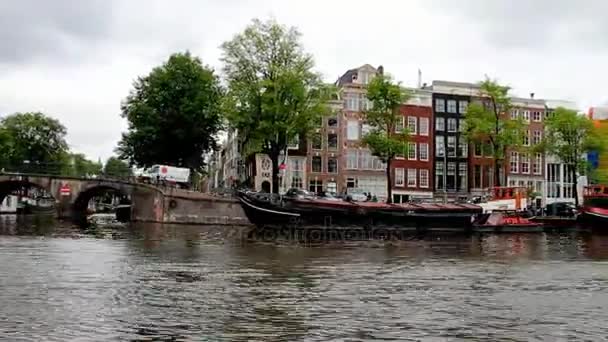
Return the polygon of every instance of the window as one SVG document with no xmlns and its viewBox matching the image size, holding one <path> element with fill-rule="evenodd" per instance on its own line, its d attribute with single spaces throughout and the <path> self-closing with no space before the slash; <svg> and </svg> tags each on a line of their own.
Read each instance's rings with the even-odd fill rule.
<svg viewBox="0 0 608 342">
<path fill-rule="evenodd" d="M 407 119 L 408 129 L 410 134 L 412 135 L 416 135 L 417 133 L 417 118 L 412 116 L 408 116 Z"/>
<path fill-rule="evenodd" d="M 368 111 L 372 110 L 373 108 L 373 102 L 366 98 L 368 97 L 364 96 L 363 96 L 362 100 L 363 110 Z"/>
<path fill-rule="evenodd" d="M 435 124 L 436 122 L 436 128 L 435 126 L 436 131 L 444 131 L 445 129 L 445 119 L 443 118 L 436 118 Z"/>
<path fill-rule="evenodd" d="M 358 140 L 359 138 L 359 122 L 356 120 L 348 120 L 347 123 L 347 139 L 350 140 Z"/>
<path fill-rule="evenodd" d="M 371 126 L 368 124 L 363 123 L 361 127 L 361 136 L 364 137 L 366 135 L 371 132 Z"/>
<path fill-rule="evenodd" d="M 524 132 L 523 141 L 523 145 L 526 146 L 530 146 L 530 131 L 526 131 Z"/>
<path fill-rule="evenodd" d="M 404 186 L 405 178 L 404 180 L 405 176 L 404 169 L 402 168 L 396 168 L 395 171 L 395 186 L 399 187 L 403 187 Z"/>
<path fill-rule="evenodd" d="M 416 160 L 417 154 L 417 146 L 415 142 L 409 142 L 408 145 L 408 160 Z"/>
<path fill-rule="evenodd" d="M 330 173 L 337 173 L 338 171 L 338 166 L 337 159 L 332 157 L 328 158 L 327 168 L 327 172 Z"/>
<path fill-rule="evenodd" d="M 428 152 L 428 143 L 420 143 L 419 146 L 419 159 L 422 161 L 428 161 L 429 157 Z"/>
<path fill-rule="evenodd" d="M 331 149 L 337 149 L 338 145 L 338 138 L 337 134 L 333 133 L 329 133 L 331 134 L 328 134 L 328 148 Z"/>
<path fill-rule="evenodd" d="M 319 133 L 314 133 L 312 139 L 312 149 L 322 149 L 322 141 L 321 134 Z"/>
<path fill-rule="evenodd" d="M 419 134 L 422 136 L 428 136 L 429 134 L 429 118 L 420 118 L 419 127 Z"/>
<path fill-rule="evenodd" d="M 530 173 L 530 159 L 528 154 L 527 153 L 521 155 L 521 173 L 528 174 Z"/>
<path fill-rule="evenodd" d="M 450 157 L 456 157 L 456 137 L 454 136 L 448 136 L 447 139 L 447 156 Z"/>
<path fill-rule="evenodd" d="M 419 172 L 419 187 L 422 188 L 428 188 L 429 186 L 429 170 L 425 169 L 420 169 Z"/>
<path fill-rule="evenodd" d="M 405 119 L 402 117 L 398 117 L 397 120 L 395 128 L 395 132 L 397 133 L 401 133 L 403 131 L 404 125 L 403 120 Z"/>
<path fill-rule="evenodd" d="M 347 178 L 347 188 L 355 188 L 357 184 L 357 180 L 354 178 Z"/>
<path fill-rule="evenodd" d="M 304 164 L 302 159 L 298 158 L 289 158 L 289 164 L 291 180 L 291 188 L 295 188 L 302 189 L 304 188 L 303 180 L 304 170 Z"/>
<path fill-rule="evenodd" d="M 542 113 L 539 111 L 535 111 L 533 112 L 532 113 L 532 117 L 533 121 L 537 122 L 541 122 L 542 118 Z"/>
<path fill-rule="evenodd" d="M 346 109 L 350 111 L 359 111 L 359 101 L 360 99 L 359 94 L 353 93 L 348 93 L 345 95 L 346 101 Z"/>
<path fill-rule="evenodd" d="M 482 176 L 481 169 L 481 165 L 474 165 L 474 179 L 473 188 L 474 188 L 478 189 L 483 188 L 482 179 L 481 174 Z"/>
<path fill-rule="evenodd" d="M 322 172 L 322 157 L 320 156 L 313 156 L 312 159 L 312 166 L 311 168 L 312 172 Z"/>
<path fill-rule="evenodd" d="M 465 126 L 465 121 L 462 119 L 458 119 L 458 131 L 460 132 L 464 132 Z"/>
<path fill-rule="evenodd" d="M 447 131 L 450 132 L 456 132 L 457 130 L 457 120 L 454 118 L 448 118 L 447 121 Z"/>
<path fill-rule="evenodd" d="M 435 181 L 435 185 L 436 189 L 443 189 L 444 187 L 444 181 L 443 177 L 444 167 L 444 163 L 442 162 L 437 162 L 435 166 L 435 177 L 436 177 Z"/>
<path fill-rule="evenodd" d="M 541 143 L 542 137 L 542 131 L 536 130 L 533 133 L 533 144 L 536 145 Z"/>
<path fill-rule="evenodd" d="M 468 107 L 468 101 L 464 100 L 460 100 L 459 103 L 459 113 L 462 114 L 466 114 Z"/>
<path fill-rule="evenodd" d="M 456 100 L 448 100 L 447 103 L 447 112 L 450 113 L 457 113 L 457 104 Z"/>
<path fill-rule="evenodd" d="M 443 99 L 436 99 L 435 102 L 435 111 L 441 113 L 445 112 L 445 100 Z"/>
<path fill-rule="evenodd" d="M 517 109 L 513 109 L 512 111 L 511 109 L 511 119 L 517 119 L 519 115 L 519 111 Z"/>
<path fill-rule="evenodd" d="M 295 136 L 291 138 L 288 145 L 288 149 L 298 149 L 299 147 L 299 134 L 296 134 Z"/>
<path fill-rule="evenodd" d="M 348 150 L 347 153 L 347 159 L 346 168 L 349 169 L 357 169 L 357 151 L 355 150 Z"/>
<path fill-rule="evenodd" d="M 522 112 L 522 116 L 524 121 L 530 121 L 530 112 L 529 110 L 525 110 L 523 111 Z"/>
<path fill-rule="evenodd" d="M 540 153 L 536 153 L 535 155 L 535 159 L 533 165 L 533 173 L 538 175 L 542 173 L 542 154 Z"/>
<path fill-rule="evenodd" d="M 417 174 L 416 169 L 408 169 L 407 172 L 407 186 L 410 187 L 416 187 L 417 181 Z"/>
<path fill-rule="evenodd" d="M 482 157 L 482 143 L 480 143 L 476 142 L 474 145 L 474 156 L 477 157 Z"/>
<path fill-rule="evenodd" d="M 518 173 L 518 170 L 519 156 L 517 152 L 511 152 L 510 165 L 510 172 L 513 173 Z"/>
<path fill-rule="evenodd" d="M 464 191 L 468 190 L 467 189 L 467 164 L 463 163 L 460 163 L 459 166 L 458 177 L 459 175 L 459 190 Z"/>
<path fill-rule="evenodd" d="M 322 180 L 310 180 L 309 185 L 309 191 L 313 192 L 314 193 L 319 193 L 323 191 L 323 184 Z"/>
<path fill-rule="evenodd" d="M 447 189 L 456 189 L 456 163 L 450 161 L 447 165 L 447 169 L 446 176 L 447 174 L 446 181 L 446 185 Z"/>
<path fill-rule="evenodd" d="M 458 156 L 461 157 L 468 157 L 468 144 L 464 137 L 460 136 L 458 140 Z"/>
<path fill-rule="evenodd" d="M 332 181 L 328 181 L 330 182 L 327 182 L 327 192 L 333 193 L 336 194 L 337 192 L 337 183 Z"/>
<path fill-rule="evenodd" d="M 358 155 L 358 168 L 360 169 L 369 170 L 374 169 L 374 165 L 373 164 L 374 160 L 373 159 L 370 151 L 366 150 L 359 150 Z"/>
<path fill-rule="evenodd" d="M 374 169 L 379 170 L 386 170 L 386 163 L 381 160 L 377 157 L 373 157 L 373 161 Z"/>
<path fill-rule="evenodd" d="M 336 117 L 335 116 L 333 117 L 329 117 L 328 120 L 328 127 L 331 128 L 337 128 L 338 126 L 338 121 Z"/>
<path fill-rule="evenodd" d="M 436 136 L 435 139 L 436 139 L 435 144 L 435 152 L 437 157 L 444 157 L 445 149 L 444 143 L 445 145 L 444 137 L 442 136 Z"/>
</svg>

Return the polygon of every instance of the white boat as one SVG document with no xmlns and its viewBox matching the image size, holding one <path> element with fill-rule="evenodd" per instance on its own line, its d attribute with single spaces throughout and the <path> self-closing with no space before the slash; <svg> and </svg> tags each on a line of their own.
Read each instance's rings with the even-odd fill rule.
<svg viewBox="0 0 608 342">
<path fill-rule="evenodd" d="M 524 187 L 495 187 L 487 190 L 487 195 L 483 197 L 479 203 L 475 203 L 483 208 L 483 213 L 491 213 L 495 211 L 523 211 L 526 207 L 528 189 Z"/>
</svg>

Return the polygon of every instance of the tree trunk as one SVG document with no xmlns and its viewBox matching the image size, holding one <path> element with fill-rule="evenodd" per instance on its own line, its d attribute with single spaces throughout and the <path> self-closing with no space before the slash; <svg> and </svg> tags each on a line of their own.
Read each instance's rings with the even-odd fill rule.
<svg viewBox="0 0 608 342">
<path fill-rule="evenodd" d="M 494 158 L 494 177 L 495 183 L 494 181 L 494 186 L 498 187 L 501 186 L 500 177 L 500 163 L 498 159 L 496 158 Z"/>
<path fill-rule="evenodd" d="M 387 199 L 386 203 L 392 203 L 392 186 L 391 167 L 391 158 L 388 158 L 387 161 L 386 176 L 387 174 Z"/>
<path fill-rule="evenodd" d="M 272 166 L 272 193 L 277 194 L 279 193 L 279 189 L 280 185 L 279 180 L 279 153 L 274 151 L 270 151 L 268 154 L 271 160 Z"/>
<path fill-rule="evenodd" d="M 578 209 L 579 204 L 579 200 L 577 191 L 578 181 L 577 173 L 577 169 L 576 167 L 572 167 L 569 171 L 571 174 L 573 181 L 573 187 L 572 191 L 575 201 L 575 205 Z"/>
</svg>

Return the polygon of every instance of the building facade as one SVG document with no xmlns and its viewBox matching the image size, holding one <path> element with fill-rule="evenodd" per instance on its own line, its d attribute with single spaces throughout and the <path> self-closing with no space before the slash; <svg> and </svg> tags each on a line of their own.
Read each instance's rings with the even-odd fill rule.
<svg viewBox="0 0 608 342">
<path fill-rule="evenodd" d="M 433 81 L 431 88 L 433 101 L 434 135 L 434 186 L 435 196 L 456 199 L 469 196 L 469 145 L 462 134 L 464 126 L 464 117 L 471 99 L 479 94 L 479 86 L 469 83 L 442 81 Z"/>
<path fill-rule="evenodd" d="M 400 107 L 401 122 L 398 126 L 397 130 L 407 129 L 409 133 L 408 149 L 398 156 L 391 162 L 393 203 L 402 203 L 417 199 L 428 200 L 433 198 L 433 187 L 434 181 L 433 172 L 434 150 L 433 145 L 434 139 L 433 120 L 432 91 L 421 89 L 407 89 L 412 97 Z"/>
<path fill-rule="evenodd" d="M 341 176 L 340 180 L 342 185 L 337 188 L 340 193 L 364 192 L 371 193 L 381 199 L 386 199 L 387 193 L 386 164 L 373 155 L 370 150 L 362 145 L 361 138 L 370 131 L 370 127 L 365 121 L 363 111 L 371 108 L 371 102 L 366 99 L 366 87 L 370 80 L 378 73 L 383 73 L 382 67 L 375 68 L 367 64 L 357 68 L 348 70 L 337 82 L 344 105 L 339 122 L 339 128 L 338 143 L 342 148 L 341 152 L 342 156 L 338 169 Z"/>
<path fill-rule="evenodd" d="M 524 136 L 521 149 L 517 150 L 512 150 L 508 152 L 507 161 L 508 168 L 507 185 L 512 186 L 525 187 L 534 193 L 534 198 L 542 199 L 542 194 L 544 190 L 545 172 L 544 168 L 545 162 L 545 157 L 543 153 L 533 152 L 533 147 L 541 143 L 544 135 L 545 105 L 545 101 L 531 98 L 511 98 L 512 108 L 509 119 L 520 119 L 525 123 Z"/>
</svg>

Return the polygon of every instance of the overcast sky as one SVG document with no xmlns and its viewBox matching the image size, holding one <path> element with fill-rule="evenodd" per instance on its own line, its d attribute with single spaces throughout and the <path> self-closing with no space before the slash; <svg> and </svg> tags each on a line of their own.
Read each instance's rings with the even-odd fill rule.
<svg viewBox="0 0 608 342">
<path fill-rule="evenodd" d="M 19 111 L 41 111 L 61 120 L 68 127 L 68 141 L 73 150 L 85 153 L 93 159 L 110 157 L 126 125 L 120 114 L 120 102 L 128 93 L 135 78 L 148 72 L 174 52 L 188 50 L 201 57 L 204 62 L 219 70 L 220 44 L 242 30 L 255 17 L 265 18 L 274 17 L 282 24 L 299 27 L 305 48 L 315 56 L 317 68 L 328 81 L 333 81 L 346 70 L 366 63 L 385 66 L 385 70 L 407 85 L 415 85 L 418 67 L 422 70 L 423 82 L 430 82 L 434 79 L 470 82 L 479 81 L 486 74 L 512 86 L 516 95 L 525 96 L 534 91 L 538 98 L 575 100 L 583 110 L 591 105 L 604 104 L 608 98 L 606 90 L 608 51 L 608 1 L 533 0 L 505 1 L 468 0 L 372 1 L 354 0 L 332 1 L 181 0 L 165 1 L 137 0 L 121 1 L 104 0 L 68 1 L 0 0 L 0 116 Z"/>
</svg>

